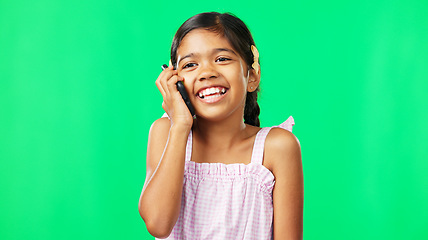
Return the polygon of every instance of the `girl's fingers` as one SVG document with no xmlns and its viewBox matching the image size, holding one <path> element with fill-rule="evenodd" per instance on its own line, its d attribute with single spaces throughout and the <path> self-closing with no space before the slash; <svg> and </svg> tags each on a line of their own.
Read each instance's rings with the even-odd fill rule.
<svg viewBox="0 0 428 240">
<path fill-rule="evenodd" d="M 161 72 L 157 80 L 156 81 L 156 85 L 164 98 L 165 98 L 167 94 L 169 94 L 167 83 L 168 79 L 170 79 L 175 73 L 174 69 L 173 71 L 172 68 L 173 67 L 169 67 L 167 68 Z"/>
<path fill-rule="evenodd" d="M 165 91 L 160 83 L 160 82 L 162 78 L 165 74 L 163 70 L 159 75 L 155 82 L 156 85 L 163 97 L 165 97 Z"/>
<path fill-rule="evenodd" d="M 190 126 L 193 124 L 193 119 L 188 109 L 177 88 L 177 81 L 184 81 L 184 77 L 178 76 L 176 69 L 174 71 L 171 65 L 162 72 L 156 82 L 156 84 L 161 92 L 163 97 L 162 107 L 174 123 L 183 124 Z"/>
<path fill-rule="evenodd" d="M 155 83 L 161 94 L 164 99 L 166 97 L 166 93 L 161 84 L 160 85 L 160 80 L 159 82 L 157 79 Z"/>
<path fill-rule="evenodd" d="M 156 81 L 156 85 L 161 93 L 163 98 L 163 106 L 162 106 L 166 111 L 178 102 L 180 102 L 181 96 L 178 91 L 177 88 L 176 84 L 178 81 L 182 81 L 185 79 L 182 77 L 177 75 L 177 71 L 172 69 L 172 66 L 169 66 L 169 67 L 162 71 L 157 80 Z"/>
<path fill-rule="evenodd" d="M 178 92 L 177 87 L 176 85 L 178 81 L 182 81 L 184 80 L 183 77 L 176 75 L 173 76 L 168 80 L 167 85 L 169 93 L 171 93 L 171 94 L 175 92 Z"/>
</svg>

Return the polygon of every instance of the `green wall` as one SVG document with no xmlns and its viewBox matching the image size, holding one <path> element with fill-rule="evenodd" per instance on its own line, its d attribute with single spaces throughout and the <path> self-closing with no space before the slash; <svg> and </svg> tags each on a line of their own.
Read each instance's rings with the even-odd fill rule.
<svg viewBox="0 0 428 240">
<path fill-rule="evenodd" d="M 152 122 L 162 115 L 161 98 L 154 83 L 162 64 L 169 61 L 169 49 L 173 35 L 181 23 L 194 14 L 205 11 L 233 12 L 247 23 L 259 48 L 262 72 L 260 103 L 262 126 L 281 124 L 290 114 L 296 119 L 295 132 L 302 146 L 305 181 L 304 239 L 428 239 L 428 209 L 428 96 L 428 2 L 424 0 L 296 1 L 220 1 L 209 3 L 182 1 L 158 3 L 154 1 L 47 1 L 0 0 L 0 239 L 151 239 L 138 213 L 137 204 L 145 176 L 145 157 L 148 131 Z"/>
</svg>

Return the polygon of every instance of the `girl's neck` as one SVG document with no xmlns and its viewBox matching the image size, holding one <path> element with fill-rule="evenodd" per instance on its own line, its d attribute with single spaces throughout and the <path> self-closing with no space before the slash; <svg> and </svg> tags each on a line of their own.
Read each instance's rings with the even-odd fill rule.
<svg viewBox="0 0 428 240">
<path fill-rule="evenodd" d="M 229 118 L 219 121 L 211 121 L 204 119 L 197 119 L 194 124 L 193 131 L 195 138 L 201 141 L 205 144 L 209 146 L 214 146 L 224 148 L 232 147 L 233 143 L 237 143 L 241 140 L 246 137 L 245 131 L 247 127 L 242 118 L 229 117 Z"/>
</svg>

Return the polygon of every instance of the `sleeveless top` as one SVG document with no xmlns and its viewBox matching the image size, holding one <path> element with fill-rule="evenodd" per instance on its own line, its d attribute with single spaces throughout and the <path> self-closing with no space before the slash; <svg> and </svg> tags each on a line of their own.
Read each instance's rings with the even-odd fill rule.
<svg viewBox="0 0 428 240">
<path fill-rule="evenodd" d="M 290 116 L 285 122 L 277 126 L 263 128 L 257 133 L 254 143 L 251 160 L 249 164 L 198 163 L 190 161 L 192 152 L 192 131 L 188 137 L 186 150 L 184 178 L 180 213 L 177 221 L 171 233 L 167 239 L 196 239 L 223 240 L 228 239 L 263 240 L 272 239 L 273 215 L 273 207 L 272 192 L 275 182 L 274 176 L 267 168 L 262 165 L 265 139 L 270 130 L 274 127 L 280 127 L 291 132 L 295 120 Z"/>
</svg>

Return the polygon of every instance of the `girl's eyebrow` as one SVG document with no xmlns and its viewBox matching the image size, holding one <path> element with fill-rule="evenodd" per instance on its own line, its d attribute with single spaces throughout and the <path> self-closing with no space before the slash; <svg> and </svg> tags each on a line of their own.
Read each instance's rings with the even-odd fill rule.
<svg viewBox="0 0 428 240">
<path fill-rule="evenodd" d="M 224 51 L 229 52 L 237 56 L 236 52 L 231 49 L 225 48 L 217 48 L 213 49 L 213 52 L 216 53 Z M 183 60 L 187 58 L 189 58 L 195 56 L 194 52 L 189 54 L 184 56 L 179 60 L 177 64 L 178 64 Z"/>
<path fill-rule="evenodd" d="M 214 52 L 220 52 L 224 51 L 229 52 L 237 56 L 236 52 L 231 49 L 225 48 L 217 48 L 212 51 Z"/>
<path fill-rule="evenodd" d="M 194 55 L 194 53 L 189 53 L 191 54 L 186 55 L 178 61 L 177 65 L 183 60 L 186 58 L 193 57 Z"/>
</svg>

